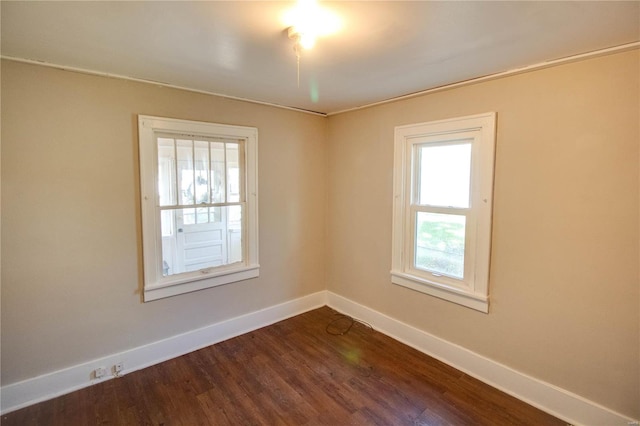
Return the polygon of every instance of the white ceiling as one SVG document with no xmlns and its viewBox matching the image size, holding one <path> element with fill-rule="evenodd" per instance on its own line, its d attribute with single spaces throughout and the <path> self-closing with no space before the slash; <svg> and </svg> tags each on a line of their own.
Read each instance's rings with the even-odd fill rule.
<svg viewBox="0 0 640 426">
<path fill-rule="evenodd" d="M 158 82 L 213 93 L 324 113 L 341 111 L 465 80 L 640 41 L 640 1 L 612 2 L 571 1 L 567 2 L 516 1 L 498 2 L 405 2 L 397 1 L 321 2 L 342 18 L 343 28 L 339 33 L 319 40 L 313 50 L 305 53 L 300 62 L 300 88 L 296 82 L 296 60 L 292 40 L 288 39 L 282 16 L 294 3 L 273 1 L 181 2 L 51 2 L 1 1 L 1 53 L 3 57 L 28 60 Z"/>
</svg>

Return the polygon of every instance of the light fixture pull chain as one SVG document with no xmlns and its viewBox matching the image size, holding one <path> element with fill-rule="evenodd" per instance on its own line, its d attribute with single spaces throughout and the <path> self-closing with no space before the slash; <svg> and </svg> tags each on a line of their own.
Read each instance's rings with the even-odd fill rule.
<svg viewBox="0 0 640 426">
<path fill-rule="evenodd" d="M 300 64 L 301 50 L 302 48 L 299 42 L 299 40 L 297 40 L 294 46 L 294 51 L 296 55 L 297 65 L 297 86 L 299 89 L 300 85 Z"/>
<path fill-rule="evenodd" d="M 300 87 L 300 55 L 298 54 L 296 55 L 297 59 L 297 84 L 298 90 Z"/>
</svg>

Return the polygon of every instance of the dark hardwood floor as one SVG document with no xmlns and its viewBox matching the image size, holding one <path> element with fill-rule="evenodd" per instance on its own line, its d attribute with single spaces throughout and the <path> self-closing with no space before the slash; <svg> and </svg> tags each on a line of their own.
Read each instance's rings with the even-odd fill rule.
<svg viewBox="0 0 640 426">
<path fill-rule="evenodd" d="M 566 425 L 566 423 L 497 390 L 455 369 L 356 322 L 344 335 L 332 335 L 349 328 L 350 322 L 329 308 L 324 307 L 160 364 L 41 403 L 2 416 L 2 425 L 205 425 L 540 425 Z"/>
</svg>

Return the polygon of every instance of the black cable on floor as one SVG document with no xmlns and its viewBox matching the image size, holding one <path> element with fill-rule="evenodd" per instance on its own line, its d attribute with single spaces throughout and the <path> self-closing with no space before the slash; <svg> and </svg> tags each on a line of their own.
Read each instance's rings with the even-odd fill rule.
<svg viewBox="0 0 640 426">
<path fill-rule="evenodd" d="M 371 330 L 374 328 L 369 324 L 365 322 L 344 314 L 336 313 L 338 317 L 328 323 L 325 330 L 328 334 L 337 336 L 340 335 L 344 335 L 348 333 L 354 325 L 355 323 L 359 323 L 365 326 Z M 342 328 L 338 328 L 336 324 L 341 321 L 346 321 L 346 326 Z"/>
</svg>

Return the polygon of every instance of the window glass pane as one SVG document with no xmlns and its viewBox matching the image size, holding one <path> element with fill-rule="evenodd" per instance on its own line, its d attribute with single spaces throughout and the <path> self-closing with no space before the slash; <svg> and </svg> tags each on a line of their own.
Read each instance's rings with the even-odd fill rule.
<svg viewBox="0 0 640 426">
<path fill-rule="evenodd" d="M 458 215 L 418 212 L 416 219 L 415 258 L 415 267 L 435 273 L 462 279 L 464 274 L 465 229 L 466 216 Z"/>
<path fill-rule="evenodd" d="M 174 235 L 175 231 L 174 215 L 171 210 L 161 210 L 161 233 L 162 237 L 170 237 Z"/>
<path fill-rule="evenodd" d="M 163 206 L 176 205 L 176 200 L 175 164 L 175 155 L 174 140 L 166 138 L 157 138 L 158 150 L 158 185 L 159 205 Z"/>
<path fill-rule="evenodd" d="M 243 255 L 242 232 L 242 205 L 236 205 L 234 206 L 224 207 L 227 209 L 228 223 L 229 247 L 229 263 L 239 262 L 242 261 Z"/>
<path fill-rule="evenodd" d="M 419 147 L 419 164 L 417 168 L 419 175 L 418 183 L 419 187 L 418 196 L 418 204 L 426 205 L 465 208 L 469 208 L 471 151 L 471 142 L 440 145 L 423 145 Z"/>
<path fill-rule="evenodd" d="M 227 176 L 228 184 L 228 197 L 227 202 L 240 202 L 240 180 L 239 157 L 239 143 L 226 143 Z"/>
<path fill-rule="evenodd" d="M 212 222 L 221 222 L 222 218 L 221 213 L 221 208 L 219 207 L 211 207 L 213 208 L 209 208 L 209 221 Z"/>
<path fill-rule="evenodd" d="M 242 205 L 224 207 L 163 210 L 161 216 L 163 232 L 162 239 L 162 267 L 164 276 L 172 275 L 239 262 L 243 261 L 242 220 Z M 165 228 L 172 231 L 164 233 Z"/>
<path fill-rule="evenodd" d="M 179 218 L 181 224 L 187 224 L 191 225 L 196 223 L 195 218 L 195 209 L 191 208 L 188 209 L 176 210 L 176 212 L 180 212 Z M 182 232 L 179 229 L 178 232 Z"/>
<path fill-rule="evenodd" d="M 225 164 L 225 152 L 224 143 L 214 142 L 210 143 L 211 163 L 211 191 L 212 193 L 211 198 L 213 203 L 218 203 L 225 202 L 226 187 Z"/>
<path fill-rule="evenodd" d="M 183 205 L 194 204 L 195 199 L 194 196 L 194 185 L 195 177 L 193 163 L 193 141 L 189 140 L 177 140 L 178 173 L 178 186 L 180 191 L 179 198 L 179 203 Z"/>
<path fill-rule="evenodd" d="M 208 208 L 204 207 L 206 208 L 197 208 L 196 211 L 196 223 L 200 224 L 203 223 L 208 223 L 209 221 L 209 213 Z"/>
<path fill-rule="evenodd" d="M 197 204 L 204 203 L 209 203 L 209 143 L 205 141 L 194 141 L 195 167 L 195 195 Z"/>
</svg>

